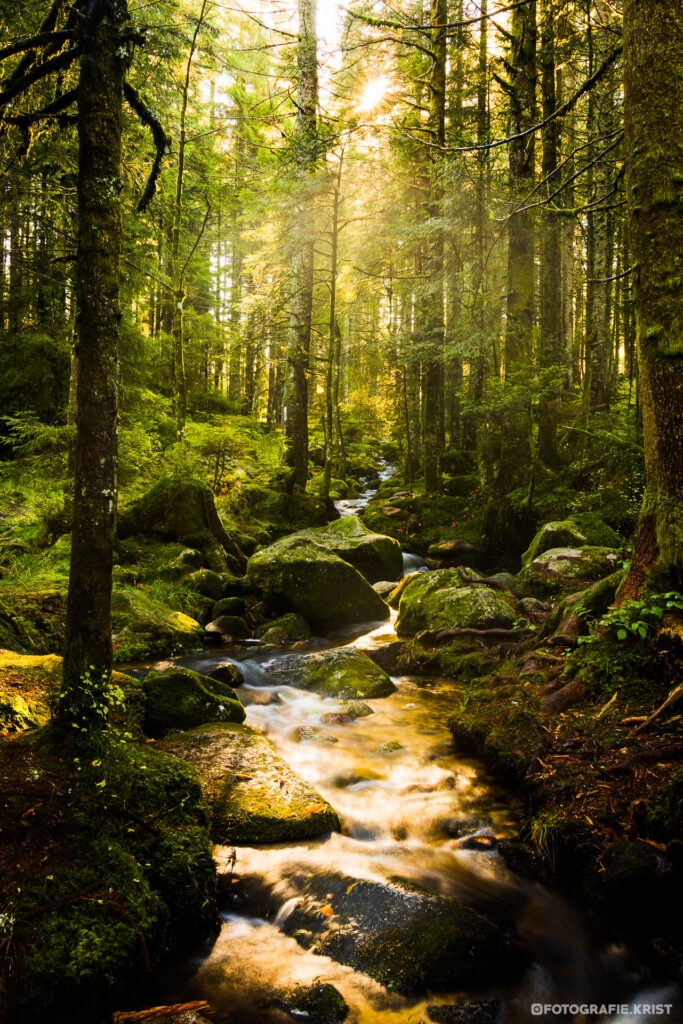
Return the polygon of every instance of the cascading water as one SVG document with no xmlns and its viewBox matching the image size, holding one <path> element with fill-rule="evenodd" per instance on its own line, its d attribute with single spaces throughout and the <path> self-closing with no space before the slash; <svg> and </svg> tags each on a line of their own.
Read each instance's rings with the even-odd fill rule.
<svg viewBox="0 0 683 1024">
<path fill-rule="evenodd" d="M 395 677 L 396 691 L 389 697 L 366 701 L 374 713 L 348 723 L 320 726 L 323 713 L 343 710 L 342 702 L 278 683 L 277 667 L 291 652 L 253 648 L 229 651 L 245 677 L 240 693 L 247 708 L 247 724 L 265 733 L 287 762 L 330 802 L 342 820 L 343 833 L 308 841 L 253 848 L 217 848 L 218 865 L 234 882 L 225 901 L 221 933 L 207 956 L 190 961 L 183 981 L 167 982 L 162 995 L 166 1001 L 206 998 L 218 1012 L 218 1022 L 274 1024 L 295 1019 L 278 1006 L 278 994 L 295 985 L 324 981 L 335 985 L 350 1007 L 349 1021 L 359 1024 L 426 1023 L 435 1007 L 467 1000 L 499 999 L 506 1024 L 527 1022 L 534 1003 L 624 1003 L 632 1001 L 640 981 L 626 950 L 595 937 L 585 918 L 559 897 L 511 872 L 496 849 L 501 840 L 517 833 L 519 802 L 495 785 L 478 762 L 456 753 L 445 725 L 459 684 L 438 678 Z M 529 951 L 531 964 L 514 985 L 494 991 L 442 993 L 415 999 L 399 996 L 364 974 L 301 947 L 285 930 L 299 903 L 304 879 L 313 877 L 333 880 L 341 875 L 388 885 L 397 877 L 411 881 L 423 891 L 460 898 L 513 923 L 519 942 Z M 355 630 L 317 644 L 327 646 L 345 644 L 369 651 L 395 639 L 390 622 L 366 632 Z M 226 660 L 225 650 L 178 660 L 202 673 Z M 300 742 L 302 726 L 316 728 L 320 742 Z M 651 993 L 653 1002 L 677 1002 L 669 989 Z M 611 1020 L 626 1024 L 631 1018 L 614 1014 Z"/>
</svg>

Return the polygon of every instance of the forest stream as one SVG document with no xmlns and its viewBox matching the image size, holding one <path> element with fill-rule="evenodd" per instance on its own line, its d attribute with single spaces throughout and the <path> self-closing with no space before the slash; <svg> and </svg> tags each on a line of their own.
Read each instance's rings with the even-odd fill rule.
<svg viewBox="0 0 683 1024">
<path fill-rule="evenodd" d="M 391 695 L 366 702 L 373 712 L 351 721 L 344 714 L 344 701 L 284 685 L 277 672 L 293 651 L 252 644 L 215 648 L 173 660 L 206 676 L 226 661 L 238 666 L 244 681 L 237 691 L 248 712 L 245 724 L 266 735 L 286 762 L 338 812 L 343 830 L 313 840 L 248 847 L 217 846 L 214 853 L 224 882 L 220 933 L 209 951 L 196 955 L 162 979 L 156 995 L 164 1003 L 205 1000 L 217 1011 L 216 1021 L 234 1024 L 284 1022 L 308 1016 L 285 1011 L 281 999 L 294 986 L 333 984 L 348 1005 L 352 1024 L 442 1021 L 516 1024 L 538 1015 L 533 1004 L 569 1004 L 574 1009 L 562 1019 L 582 1020 L 581 1003 L 609 1008 L 604 1018 L 623 1023 L 647 1018 L 647 1014 L 622 1012 L 626 1004 L 672 1004 L 666 1019 L 679 1021 L 680 992 L 652 981 L 632 948 L 560 895 L 516 874 L 505 862 L 498 845 L 517 836 L 523 806 L 494 781 L 480 761 L 461 755 L 445 725 L 460 683 L 437 677 L 391 676 L 396 689 Z M 367 975 L 301 946 L 286 926 L 312 877 L 327 892 L 329 927 L 335 928 L 335 887 L 348 876 L 390 888 L 394 879 L 427 893 L 463 901 L 506 923 L 527 961 L 507 985 L 430 994 L 428 982 L 414 996 L 399 995 Z M 306 650 L 351 647 L 368 652 L 396 640 L 394 611 L 389 622 L 362 624 L 307 641 Z M 340 514 L 355 514 L 373 494 L 367 491 L 360 498 L 338 503 Z M 404 572 L 426 569 L 420 555 L 404 554 Z"/>
<path fill-rule="evenodd" d="M 283 757 L 331 803 L 342 820 L 343 832 L 303 843 L 216 849 L 219 871 L 230 873 L 236 894 L 223 905 L 221 932 L 208 957 L 197 956 L 187 963 L 182 983 L 176 974 L 162 995 L 166 1002 L 204 998 L 220 1012 L 216 1020 L 240 1024 L 293 1019 L 276 1007 L 277 995 L 288 987 L 322 980 L 335 986 L 350 1006 L 350 1021 L 366 1024 L 426 1021 L 428 1004 L 435 1021 L 435 1007 L 463 1000 L 483 1002 L 491 1014 L 490 999 L 500 1000 L 508 1022 L 528 1021 L 532 1003 L 679 1003 L 673 989 L 649 990 L 625 947 L 599 940 L 588 920 L 556 894 L 519 877 L 507 868 L 495 847 L 502 837 L 515 837 L 520 804 L 491 780 L 480 762 L 459 755 L 444 724 L 458 683 L 440 678 L 392 677 L 397 689 L 391 696 L 369 702 L 374 714 L 324 730 L 334 744 L 298 742 L 301 728 L 317 726 L 323 713 L 340 709 L 340 701 L 278 684 L 271 673 L 289 654 L 274 650 L 240 652 L 239 666 L 246 679 L 239 692 L 247 707 L 247 724 L 265 733 Z M 394 876 L 409 880 L 428 892 L 459 897 L 513 918 L 519 942 L 530 951 L 532 964 L 517 985 L 494 991 L 440 993 L 428 999 L 410 1000 L 394 994 L 364 974 L 303 949 L 281 929 L 298 901 L 297 885 L 312 872 L 332 879 L 340 873 L 387 884 Z M 354 636 L 330 636 L 320 646 L 351 645 L 366 651 L 396 639 L 390 622 L 376 628 L 358 627 Z M 180 663 L 204 674 L 226 659 L 224 650 L 179 659 Z M 386 744 L 399 743 L 403 749 L 387 752 Z M 613 1015 L 613 1020 L 629 1021 L 631 1016 Z M 264 893 L 270 913 L 264 916 Z"/>
</svg>

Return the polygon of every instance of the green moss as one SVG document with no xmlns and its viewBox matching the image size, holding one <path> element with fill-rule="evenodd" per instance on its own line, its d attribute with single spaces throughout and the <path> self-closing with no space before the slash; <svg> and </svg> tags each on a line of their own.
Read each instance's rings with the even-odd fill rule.
<svg viewBox="0 0 683 1024">
<path fill-rule="evenodd" d="M 75 760 L 76 776 L 59 814 L 44 813 L 51 838 L 45 865 L 28 879 L 16 898 L 18 923 L 13 941 L 18 954 L 17 1011 L 28 1024 L 49 1019 L 59 1022 L 99 1019 L 146 980 L 150 968 L 170 953 L 202 939 L 216 926 L 215 873 L 208 836 L 207 815 L 196 776 L 185 764 L 152 750 L 125 745 L 113 740 L 102 747 L 91 765 Z"/>
<path fill-rule="evenodd" d="M 667 842 L 673 839 L 683 839 L 683 768 L 679 768 L 674 774 L 669 784 L 659 796 L 652 807 L 648 809 L 648 823 L 649 833 L 657 840 L 661 842 Z"/>
<path fill-rule="evenodd" d="M 516 618 L 512 599 L 501 592 L 478 586 L 463 586 L 463 581 L 457 573 L 445 569 L 421 574 L 409 583 L 401 594 L 396 629 L 398 636 L 412 635 L 422 630 L 445 628 L 511 628 Z"/>
<path fill-rule="evenodd" d="M 262 639 L 265 644 L 286 644 L 310 638 L 311 632 L 310 627 L 303 617 L 295 613 L 291 613 L 269 621 L 258 628 L 255 633 L 256 637 Z"/>
<path fill-rule="evenodd" d="M 180 612 L 171 610 L 150 596 L 136 589 L 116 590 L 112 596 L 112 619 L 114 652 L 115 660 L 120 662 L 146 659 L 150 657 L 200 650 L 203 642 L 203 630 L 197 621 Z"/>
<path fill-rule="evenodd" d="M 234 690 L 227 684 L 184 668 L 175 667 L 162 672 L 150 672 L 143 681 L 144 707 L 144 726 L 147 734 L 154 737 L 162 736 L 174 729 L 186 730 L 207 722 L 243 722 L 246 713 Z"/>
<path fill-rule="evenodd" d="M 317 653 L 290 656 L 284 663 L 277 664 L 276 670 L 278 678 L 293 686 L 335 697 L 372 699 L 389 695 L 396 689 L 388 674 L 363 652 L 350 648 L 339 648 Z"/>
<path fill-rule="evenodd" d="M 569 520 L 545 523 L 534 537 L 529 547 L 521 556 L 522 564 L 526 566 L 536 558 L 552 548 L 579 548 L 588 543 L 588 539 L 579 529 L 575 523 Z"/>
<path fill-rule="evenodd" d="M 314 1024 L 336 1024 L 346 1018 L 348 1014 L 348 1007 L 344 999 L 333 985 L 326 983 L 320 983 L 309 986 L 302 986 L 287 992 L 281 1001 L 284 1008 L 291 1014 L 304 1017 Z"/>
<path fill-rule="evenodd" d="M 388 536 L 382 536 L 372 532 L 355 516 L 347 516 L 322 527 L 300 531 L 296 536 L 313 541 L 355 567 L 367 579 L 372 583 L 382 580 L 393 580 L 401 577 L 403 564 L 401 546 L 396 540 Z"/>
</svg>

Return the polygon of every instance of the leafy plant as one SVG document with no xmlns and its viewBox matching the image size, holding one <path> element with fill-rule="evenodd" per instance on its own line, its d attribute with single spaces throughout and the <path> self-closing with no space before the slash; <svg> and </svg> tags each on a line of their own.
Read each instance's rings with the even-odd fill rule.
<svg viewBox="0 0 683 1024">
<path fill-rule="evenodd" d="M 592 643 L 602 632 L 607 632 L 620 641 L 631 639 L 643 641 L 655 632 L 666 611 L 683 611 L 683 594 L 675 591 L 654 595 L 644 600 L 633 600 L 626 602 L 619 608 L 610 609 L 596 624 L 595 631 L 586 637 L 579 638 L 579 643 Z"/>
</svg>

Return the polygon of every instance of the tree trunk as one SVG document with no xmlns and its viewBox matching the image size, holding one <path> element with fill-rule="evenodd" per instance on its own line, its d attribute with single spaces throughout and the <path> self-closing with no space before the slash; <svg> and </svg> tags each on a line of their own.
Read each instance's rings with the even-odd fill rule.
<svg viewBox="0 0 683 1024">
<path fill-rule="evenodd" d="M 677 102 L 674 87 L 683 65 L 683 10 L 663 0 L 626 0 L 624 16 L 625 134 L 629 228 L 634 284 L 636 328 L 642 401 L 646 472 L 646 485 L 633 558 L 619 601 L 638 596 L 644 589 L 683 588 L 683 297 L 680 282 L 683 247 L 683 103 Z"/>
<path fill-rule="evenodd" d="M 317 53 L 316 0 L 298 0 L 299 26 L 297 57 L 297 125 L 295 143 L 301 196 L 296 212 L 296 232 L 291 271 L 291 302 L 286 361 L 283 413 L 284 464 L 292 470 L 292 486 L 306 487 L 308 472 L 308 381 L 314 266 L 314 221 L 310 191 L 310 177 L 316 167 L 318 156 L 317 123 Z"/>
<path fill-rule="evenodd" d="M 67 607 L 62 689 L 58 700 L 57 722 L 84 730 L 104 728 L 109 703 L 112 659 L 111 624 L 111 585 L 117 497 L 117 435 L 119 312 L 119 260 L 121 241 L 120 192 L 122 107 L 124 68 L 121 54 L 128 52 L 123 37 L 128 18 L 125 0 L 111 0 L 100 5 L 101 17 L 87 37 L 86 50 L 81 58 L 78 100 L 79 159 L 78 182 L 79 231 L 76 282 L 78 309 L 78 399 L 71 565 Z"/>
</svg>

